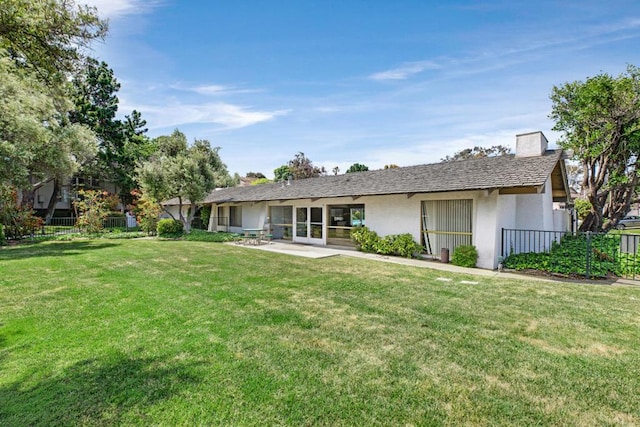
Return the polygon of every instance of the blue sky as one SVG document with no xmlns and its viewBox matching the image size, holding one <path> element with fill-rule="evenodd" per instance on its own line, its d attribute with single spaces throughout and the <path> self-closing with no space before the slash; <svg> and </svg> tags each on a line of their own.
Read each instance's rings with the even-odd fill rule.
<svg viewBox="0 0 640 427">
<path fill-rule="evenodd" d="M 122 85 L 119 95 L 121 115 L 137 108 L 147 121 L 152 138 L 179 129 L 190 139 L 202 138 L 221 148 L 220 155 L 232 173 L 261 172 L 272 178 L 274 170 L 302 150 L 317 166 L 339 167 L 342 173 L 353 163 L 363 163 L 374 169 L 393 163 L 403 166 L 434 162 L 463 148 L 501 144 L 513 147 L 516 134 L 542 129 L 552 144 L 561 136 L 551 130 L 549 95 L 553 86 L 605 72 L 616 75 L 625 71 L 627 63 L 640 66 L 640 1 L 490 1 L 328 0 L 218 1 L 196 0 L 86 0 L 110 20 L 110 32 L 105 41 L 94 46 L 93 55 L 109 64 Z"/>
</svg>

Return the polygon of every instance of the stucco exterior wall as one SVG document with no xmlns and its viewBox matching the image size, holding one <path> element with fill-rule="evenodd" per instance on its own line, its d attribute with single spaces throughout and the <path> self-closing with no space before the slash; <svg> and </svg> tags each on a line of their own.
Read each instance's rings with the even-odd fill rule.
<svg viewBox="0 0 640 427">
<path fill-rule="evenodd" d="M 499 195 L 497 191 L 482 193 L 474 202 L 474 224 L 473 243 L 478 252 L 478 259 L 477 266 L 481 268 L 490 269 L 496 268 L 499 248 L 498 234 L 496 231 L 499 226 L 498 222 L 500 217 L 499 202 Z"/>
<path fill-rule="evenodd" d="M 563 224 L 558 213 L 554 213 L 549 181 L 542 194 L 508 195 L 500 195 L 498 191 L 473 191 L 449 193 L 418 194 L 408 198 L 406 194 L 394 195 L 332 198 L 328 198 L 312 201 L 308 199 L 279 202 L 241 203 L 242 209 L 242 227 L 230 227 L 230 232 L 242 232 L 242 228 L 264 228 L 268 221 L 269 206 L 292 206 L 293 209 L 304 206 L 323 206 L 325 221 L 327 216 L 327 206 L 341 204 L 365 204 L 365 225 L 382 236 L 393 234 L 410 233 L 416 241 L 421 242 L 421 202 L 429 200 L 450 200 L 471 199 L 473 203 L 472 224 L 472 244 L 477 248 L 479 255 L 477 267 L 488 269 L 496 269 L 501 250 L 502 228 L 514 228 L 554 230 Z M 217 216 L 217 204 L 212 206 L 212 216 Z M 321 243 L 326 245 L 326 232 Z M 228 204 L 222 204 L 225 208 L 228 215 Z"/>
</svg>

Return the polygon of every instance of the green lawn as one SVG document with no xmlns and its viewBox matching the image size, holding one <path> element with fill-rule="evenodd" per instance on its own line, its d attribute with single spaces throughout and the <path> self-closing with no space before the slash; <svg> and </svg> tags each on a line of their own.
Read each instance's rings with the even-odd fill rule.
<svg viewBox="0 0 640 427">
<path fill-rule="evenodd" d="M 0 249 L 0 425 L 435 425 L 640 425 L 640 287 L 512 281 L 460 275 L 346 257 L 309 260 L 217 243 L 137 239 L 51 242 Z"/>
</svg>

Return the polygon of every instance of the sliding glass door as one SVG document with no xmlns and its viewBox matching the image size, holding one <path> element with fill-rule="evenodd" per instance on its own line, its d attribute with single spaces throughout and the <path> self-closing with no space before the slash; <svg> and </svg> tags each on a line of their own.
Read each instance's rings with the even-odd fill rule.
<svg viewBox="0 0 640 427">
<path fill-rule="evenodd" d="M 294 241 L 302 243 L 320 244 L 324 244 L 324 215 L 322 207 L 314 207 L 295 207 L 295 232 Z"/>
</svg>

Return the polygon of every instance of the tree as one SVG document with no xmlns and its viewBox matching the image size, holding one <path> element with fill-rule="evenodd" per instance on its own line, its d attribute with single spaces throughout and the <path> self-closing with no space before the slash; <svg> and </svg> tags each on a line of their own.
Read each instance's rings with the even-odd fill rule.
<svg viewBox="0 0 640 427">
<path fill-rule="evenodd" d="M 388 164 L 384 166 L 384 169 L 390 169 L 399 168 L 399 166 L 395 164 Z"/>
<path fill-rule="evenodd" d="M 274 170 L 274 181 L 277 182 L 284 181 L 288 179 L 291 174 L 291 171 L 288 165 L 282 165 Z"/>
<path fill-rule="evenodd" d="M 574 201 L 574 208 L 577 214 L 578 220 L 579 218 L 582 222 L 586 218 L 591 210 L 591 204 L 588 200 L 579 198 Z"/>
<path fill-rule="evenodd" d="M 326 171 L 324 167 L 317 167 L 313 165 L 312 161 L 305 156 L 303 152 L 298 152 L 293 159 L 288 162 L 289 170 L 294 179 L 302 179 L 321 176 L 326 175 Z"/>
<path fill-rule="evenodd" d="M 131 191 L 138 186 L 134 176 L 137 163 L 148 159 L 155 149 L 146 135 L 146 122 L 136 109 L 122 121 L 116 119 L 119 101 L 116 95 L 120 88 L 112 69 L 104 62 L 99 62 L 92 58 L 87 58 L 83 72 L 77 75 L 73 82 L 75 109 L 69 113 L 71 122 L 84 124 L 94 131 L 98 138 L 98 155 L 91 164 L 86 164 L 82 173 L 115 183 L 118 188 L 120 197 L 124 205 L 132 202 Z"/>
<path fill-rule="evenodd" d="M 337 176 L 339 174 L 340 170 L 341 169 L 337 166 L 335 166 L 332 170 L 334 176 Z"/>
<path fill-rule="evenodd" d="M 507 155 L 511 153 L 511 148 L 501 145 L 495 145 L 497 146 L 486 147 L 482 147 L 476 146 L 472 148 L 463 149 L 455 153 L 451 156 L 447 156 L 440 161 L 447 162 L 480 158 Z"/>
<path fill-rule="evenodd" d="M 265 179 L 266 177 L 263 173 L 259 172 L 248 172 L 246 175 L 247 179 L 248 178 Z"/>
<path fill-rule="evenodd" d="M 0 9 L 0 50 L 5 50 L 15 62 L 23 67 L 36 73 L 39 79 L 50 84 L 50 87 L 56 90 L 60 89 L 67 76 L 73 73 L 83 57 L 83 52 L 94 40 L 103 38 L 107 31 L 107 22 L 99 19 L 97 9 L 68 0 L 3 0 Z"/>
<path fill-rule="evenodd" d="M 228 186 L 232 180 L 218 153 L 219 147 L 212 148 L 208 140 L 197 140 L 189 147 L 185 135 L 177 129 L 171 135 L 158 137 L 155 142 L 159 150 L 157 154 L 149 161 L 142 163 L 137 170 L 138 178 L 144 194 L 148 197 L 160 201 L 177 198 L 179 211 L 179 219 L 183 224 L 185 232 L 189 232 L 199 204 L 214 188 Z M 189 205 L 185 216 L 184 206 Z"/>
<path fill-rule="evenodd" d="M 564 133 L 558 144 L 564 149 L 572 150 L 582 166 L 582 188 L 587 199 L 591 204 L 591 210 L 579 228 L 583 231 L 606 231 L 617 225 L 618 221 L 627 214 L 636 195 L 639 181 L 638 158 L 640 151 L 640 70 L 634 66 L 628 66 L 626 73 L 616 77 L 606 74 L 601 74 L 587 79 L 553 87 L 551 98 L 553 104 L 550 116 L 556 123 L 553 129 Z"/>
<path fill-rule="evenodd" d="M 60 113 L 55 99 L 47 95 L 42 83 L 24 70 L 17 67 L 6 58 L 0 58 L 0 182 L 22 189 L 32 189 L 31 179 L 41 180 L 45 178 L 54 178 L 61 179 L 73 173 L 79 165 L 95 154 L 95 136 L 85 126 L 67 123 L 65 116 Z"/>
<path fill-rule="evenodd" d="M 579 195 L 583 194 L 582 188 L 583 174 L 583 169 L 581 164 L 577 162 L 573 161 L 565 161 L 565 167 L 567 176 L 568 184 L 571 190 Z"/>
<path fill-rule="evenodd" d="M 363 164 L 355 163 L 353 164 L 352 164 L 346 172 L 346 173 L 350 173 L 363 171 L 367 171 L 369 170 L 368 166 L 367 166 Z"/>
<path fill-rule="evenodd" d="M 258 185 L 272 183 L 273 181 L 267 178 L 259 178 L 253 181 L 252 181 L 250 185 Z"/>
<path fill-rule="evenodd" d="M 80 6 L 69 0 L 3 0 L 0 9 L 0 110 L 0 183 L 8 184 L 28 193 L 24 200 L 32 199 L 34 189 L 43 183 L 31 184 L 30 179 L 58 179 L 68 176 L 95 151 L 95 136 L 84 126 L 68 123 L 67 114 L 71 107 L 68 89 L 68 80 L 80 66 L 85 50 L 92 41 L 104 37 L 107 27 L 106 22 L 99 19 L 95 8 Z M 55 192 L 51 200 L 55 202 Z"/>
</svg>

